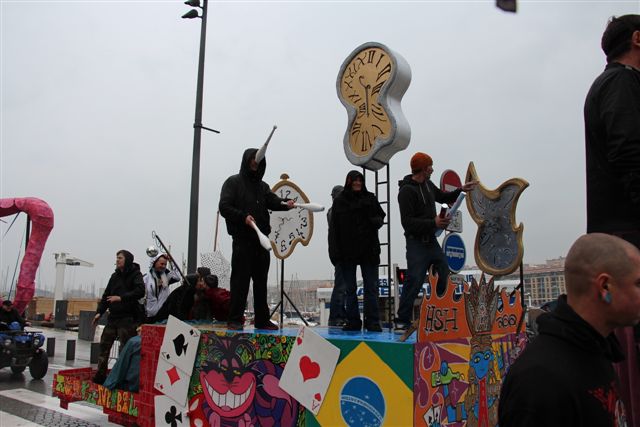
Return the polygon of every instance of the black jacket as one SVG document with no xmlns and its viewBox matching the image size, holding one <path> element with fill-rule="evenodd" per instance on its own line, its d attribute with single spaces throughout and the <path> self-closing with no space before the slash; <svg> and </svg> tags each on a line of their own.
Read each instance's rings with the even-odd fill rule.
<svg viewBox="0 0 640 427">
<path fill-rule="evenodd" d="M 126 265 L 123 271 L 117 269 L 110 278 L 101 300 L 98 304 L 97 313 L 103 315 L 109 308 L 109 321 L 129 317 L 138 319 L 140 312 L 140 305 L 138 301 L 140 298 L 144 297 L 145 293 L 143 277 L 140 271 L 140 266 L 136 263 Z M 106 298 L 110 296 L 121 296 L 121 302 L 109 303 Z"/>
<path fill-rule="evenodd" d="M 587 201 L 587 232 L 610 232 L 640 231 L 640 71 L 630 68 L 618 63 L 609 63 L 605 70 L 593 83 L 586 98 L 584 109 L 586 152 Z"/>
<path fill-rule="evenodd" d="M 382 225 L 386 215 L 374 194 L 366 190 L 364 183 L 361 192 L 352 192 L 349 177 L 353 178 L 358 175 L 363 178 L 361 173 L 357 171 L 351 171 L 348 175 L 344 190 L 337 196 L 332 205 L 329 229 L 329 255 L 333 264 L 344 262 L 360 264 L 364 263 L 371 264 L 379 264 L 380 244 L 378 236 L 378 230 Z"/>
<path fill-rule="evenodd" d="M 23 328 L 26 322 L 24 318 L 20 315 L 16 309 L 12 307 L 10 311 L 3 310 L 5 309 L 0 306 L 0 322 L 4 322 L 7 326 L 14 322 L 18 322 Z"/>
<path fill-rule="evenodd" d="M 622 402 L 617 393 L 617 382 L 612 363 L 623 359 L 616 337 L 612 334 L 606 339 L 572 310 L 564 295 L 559 298 L 557 308 L 552 312 L 541 315 L 537 320 L 540 335 L 532 341 L 509 369 L 502 387 L 499 406 L 499 427 L 525 426 L 568 427 L 588 426 L 603 427 L 622 425 L 615 422 L 616 415 L 621 414 Z"/>
<path fill-rule="evenodd" d="M 420 240 L 435 241 L 436 223 L 435 225 L 436 211 L 435 202 L 453 204 L 462 190 L 458 189 L 451 192 L 442 192 L 430 179 L 421 184 L 412 179 L 412 175 L 406 175 L 399 183 L 398 201 L 400 210 L 401 222 L 406 237 Z"/>
<path fill-rule="evenodd" d="M 277 211 L 289 210 L 281 202 L 288 200 L 280 198 L 273 193 L 267 183 L 262 181 L 266 167 L 266 158 L 261 161 L 256 172 L 252 171 L 249 166 L 251 159 L 255 156 L 257 149 L 251 148 L 244 151 L 239 173 L 228 178 L 222 186 L 219 205 L 220 214 L 225 218 L 228 232 L 233 238 L 253 239 L 257 240 L 257 236 L 254 230 L 245 224 L 246 215 L 252 215 L 259 229 L 268 236 L 271 230 L 268 210 Z"/>
</svg>

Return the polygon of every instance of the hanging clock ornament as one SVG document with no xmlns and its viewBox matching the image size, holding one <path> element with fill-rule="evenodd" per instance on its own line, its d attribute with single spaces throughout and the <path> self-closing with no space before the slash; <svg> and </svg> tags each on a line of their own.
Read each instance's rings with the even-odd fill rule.
<svg viewBox="0 0 640 427">
<path fill-rule="evenodd" d="M 386 165 L 394 154 L 408 147 L 410 139 L 410 127 L 401 109 L 401 99 L 408 87 L 411 80 L 411 70 L 405 59 L 382 44 L 374 42 L 368 42 L 356 48 L 346 59 L 341 66 L 337 80 L 337 94 L 348 113 L 348 123 L 343 142 L 345 153 L 350 163 L 375 171 Z"/>
<path fill-rule="evenodd" d="M 522 192 L 528 187 L 529 183 L 521 178 L 512 178 L 504 182 L 496 190 L 490 190 L 483 186 L 478 177 L 474 164 L 470 162 L 466 175 L 466 181 L 478 181 L 478 185 L 466 195 L 467 207 L 472 218 L 478 226 L 475 242 L 474 252 L 476 263 L 483 272 L 499 276 L 510 274 L 517 269 L 522 260 L 524 252 L 522 238 L 524 227 L 522 223 L 517 224 L 515 217 L 517 203 Z"/>
<path fill-rule="evenodd" d="M 306 247 L 309 243 L 313 233 L 313 214 L 311 210 L 299 206 L 287 211 L 272 211 L 270 217 L 271 232 L 269 237 L 275 256 L 280 259 L 284 259 L 291 255 L 297 243 L 301 243 Z M 296 203 L 309 203 L 309 200 L 305 193 L 294 183 L 290 181 L 288 174 L 281 174 L 281 180 L 273 186 L 272 191 L 279 197 L 293 200 Z"/>
</svg>

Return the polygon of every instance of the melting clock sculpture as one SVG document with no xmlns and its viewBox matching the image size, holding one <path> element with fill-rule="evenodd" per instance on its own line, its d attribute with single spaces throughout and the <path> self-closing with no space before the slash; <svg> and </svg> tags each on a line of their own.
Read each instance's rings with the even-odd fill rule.
<svg viewBox="0 0 640 427">
<path fill-rule="evenodd" d="M 399 55 L 381 43 L 369 42 L 358 46 L 346 59 L 341 66 L 337 80 L 338 97 L 348 112 L 348 123 L 343 142 L 345 154 L 352 164 L 376 171 L 386 165 L 394 154 L 408 147 L 410 139 L 410 127 L 402 111 L 400 102 L 409 85 L 411 78 L 411 71 L 407 62 Z"/>
<path fill-rule="evenodd" d="M 475 260 L 480 269 L 486 273 L 500 276 L 509 274 L 518 268 L 522 260 L 523 254 L 522 236 L 524 227 L 522 223 L 516 224 L 515 215 L 517 203 L 520 195 L 530 184 L 525 180 L 520 178 L 513 178 L 503 182 L 496 190 L 489 190 L 480 183 L 473 162 L 469 163 L 465 181 L 477 180 L 478 184 L 474 190 L 468 193 L 466 200 L 469 213 L 478 226 L 474 248 Z"/>
</svg>

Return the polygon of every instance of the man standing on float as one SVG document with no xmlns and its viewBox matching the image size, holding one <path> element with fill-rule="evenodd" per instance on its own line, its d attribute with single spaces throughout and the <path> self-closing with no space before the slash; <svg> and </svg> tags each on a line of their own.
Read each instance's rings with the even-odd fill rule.
<svg viewBox="0 0 640 427">
<path fill-rule="evenodd" d="M 430 179 L 433 169 L 433 162 L 430 156 L 422 152 L 418 152 L 412 156 L 410 163 L 412 173 L 404 177 L 399 183 L 398 199 L 402 225 L 406 239 L 407 279 L 403 288 L 397 313 L 395 332 L 399 334 L 405 333 L 411 322 L 414 302 L 421 288 L 429 268 L 433 265 L 438 276 L 437 291 L 438 296 L 445 293 L 449 271 L 447 260 L 436 238 L 435 233 L 437 229 L 446 229 L 450 222 L 450 218 L 436 215 L 435 202 L 452 204 L 456 200 L 461 191 L 470 191 L 476 186 L 476 181 L 465 183 L 462 188 L 449 192 L 442 192 Z"/>
<path fill-rule="evenodd" d="M 219 205 L 219 211 L 225 219 L 228 233 L 233 237 L 232 247 L 231 274 L 230 282 L 231 300 L 228 328 L 234 330 L 242 330 L 250 280 L 253 282 L 255 325 L 256 329 L 278 330 L 278 326 L 270 321 L 269 310 L 267 302 L 267 281 L 270 259 L 270 253 L 262 247 L 251 223 L 255 223 L 262 233 L 268 236 L 271 230 L 269 211 L 283 211 L 293 208 L 293 200 L 281 199 L 271 191 L 269 185 L 262 180 L 266 167 L 266 159 L 256 162 L 257 149 L 251 148 L 244 151 L 239 173 L 228 178 L 222 186 Z"/>
</svg>

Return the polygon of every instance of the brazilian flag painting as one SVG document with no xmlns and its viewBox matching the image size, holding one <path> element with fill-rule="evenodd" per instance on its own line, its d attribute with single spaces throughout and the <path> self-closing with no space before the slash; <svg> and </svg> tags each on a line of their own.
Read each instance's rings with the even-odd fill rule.
<svg viewBox="0 0 640 427">
<path fill-rule="evenodd" d="M 306 426 L 339 426 L 360 427 L 369 426 L 374 427 L 385 426 L 412 425 L 414 409 L 413 402 L 413 381 L 414 345 L 410 343 L 336 340 L 330 338 L 330 342 L 340 348 L 341 354 L 320 411 L 316 417 L 309 411 L 306 412 Z"/>
</svg>

